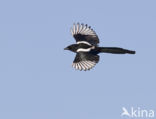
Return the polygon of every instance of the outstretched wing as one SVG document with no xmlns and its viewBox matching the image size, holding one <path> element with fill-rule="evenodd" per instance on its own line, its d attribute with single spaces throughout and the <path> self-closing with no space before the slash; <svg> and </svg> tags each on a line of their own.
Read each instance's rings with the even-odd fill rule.
<svg viewBox="0 0 156 119">
<path fill-rule="evenodd" d="M 89 44 L 92 45 L 97 46 L 98 42 L 99 44 L 99 39 L 94 30 L 92 29 L 91 28 L 91 27 L 86 24 L 87 25 L 76 23 L 78 24 L 74 24 L 73 27 L 72 29 L 71 27 L 71 32 L 77 43 L 77 44 L 81 43 L 85 43 L 89 45 Z"/>
<path fill-rule="evenodd" d="M 96 65 L 96 62 L 97 64 L 99 60 L 99 56 L 97 55 L 92 54 L 90 53 L 84 52 L 81 52 L 77 53 L 77 54 L 73 62 L 72 66 L 77 69 L 80 70 L 86 70 L 84 71 L 89 70 L 92 68 Z"/>
</svg>

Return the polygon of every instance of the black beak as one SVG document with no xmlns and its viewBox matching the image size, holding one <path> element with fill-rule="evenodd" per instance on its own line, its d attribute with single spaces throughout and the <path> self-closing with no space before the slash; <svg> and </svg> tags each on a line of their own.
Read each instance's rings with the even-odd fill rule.
<svg viewBox="0 0 156 119">
<path fill-rule="evenodd" d="M 64 50 L 68 50 L 67 46 L 65 49 L 64 47 Z"/>
</svg>

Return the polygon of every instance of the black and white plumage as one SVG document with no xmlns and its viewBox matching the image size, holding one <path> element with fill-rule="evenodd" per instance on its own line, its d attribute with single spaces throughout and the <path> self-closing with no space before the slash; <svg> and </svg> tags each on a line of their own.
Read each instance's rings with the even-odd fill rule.
<svg viewBox="0 0 156 119">
<path fill-rule="evenodd" d="M 76 44 L 73 44 L 65 48 L 65 50 L 69 50 L 76 53 L 76 56 L 73 62 L 72 66 L 77 69 L 80 70 L 89 70 L 95 66 L 99 61 L 99 53 L 105 53 L 122 54 L 127 54 L 125 53 L 131 54 L 135 54 L 135 51 L 133 51 L 121 48 L 115 47 L 98 47 L 99 39 L 97 35 L 93 29 L 89 26 L 86 24 L 87 25 L 77 23 L 73 25 L 73 29 L 72 27 L 71 30 L 72 35 L 75 39 L 76 40 Z"/>
</svg>

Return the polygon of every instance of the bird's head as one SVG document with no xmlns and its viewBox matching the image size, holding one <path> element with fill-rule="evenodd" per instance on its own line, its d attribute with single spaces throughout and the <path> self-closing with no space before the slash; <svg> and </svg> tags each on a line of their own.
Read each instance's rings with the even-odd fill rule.
<svg viewBox="0 0 156 119">
<path fill-rule="evenodd" d="M 69 50 L 73 52 L 76 52 L 78 48 L 78 45 L 77 44 L 73 44 L 69 46 L 68 45 L 65 49 L 64 47 L 64 50 Z"/>
</svg>

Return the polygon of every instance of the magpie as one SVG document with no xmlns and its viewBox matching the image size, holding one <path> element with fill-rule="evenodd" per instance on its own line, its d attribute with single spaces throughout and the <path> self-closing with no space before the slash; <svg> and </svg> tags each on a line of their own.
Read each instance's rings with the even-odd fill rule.
<svg viewBox="0 0 156 119">
<path fill-rule="evenodd" d="M 64 50 L 69 50 L 77 54 L 74 60 L 72 65 L 75 69 L 80 70 L 85 70 L 83 71 L 89 70 L 95 66 L 99 61 L 99 53 L 104 53 L 121 54 L 135 54 L 135 51 L 133 51 L 117 47 L 100 47 L 98 46 L 99 42 L 99 39 L 96 33 L 91 27 L 86 24 L 80 24 L 78 23 L 73 25 L 73 28 L 71 28 L 71 32 L 73 37 L 75 38 L 76 42 L 76 44 L 69 45 L 68 47 L 64 48 Z"/>
</svg>

